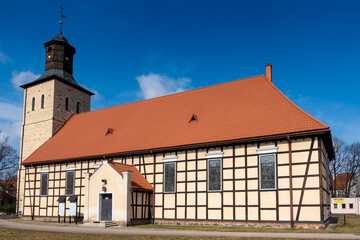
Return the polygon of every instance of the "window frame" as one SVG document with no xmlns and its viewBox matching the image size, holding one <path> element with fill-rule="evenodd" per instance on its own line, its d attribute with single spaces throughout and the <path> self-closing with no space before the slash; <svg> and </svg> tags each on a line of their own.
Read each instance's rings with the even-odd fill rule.
<svg viewBox="0 0 360 240">
<path fill-rule="evenodd" d="M 41 100 L 41 109 L 44 109 L 45 99 L 44 93 L 43 95 L 42 93 Z"/>
<path fill-rule="evenodd" d="M 66 170 L 66 174 L 65 189 L 65 195 L 67 196 L 71 196 L 75 195 L 75 185 L 76 173 L 75 169 L 69 169 L 71 170 Z M 72 194 L 68 194 L 68 183 L 67 185 L 68 179 L 68 174 L 69 172 L 73 172 L 74 173 L 73 175 L 73 179 Z"/>
<path fill-rule="evenodd" d="M 354 207 L 353 203 L 349 203 L 349 209 L 354 209 Z"/>
<path fill-rule="evenodd" d="M 68 95 L 65 99 L 65 110 L 68 111 L 69 111 L 69 99 Z"/>
<path fill-rule="evenodd" d="M 344 203 L 342 203 L 342 209 L 346 209 L 346 204 Z"/>
<path fill-rule="evenodd" d="M 49 182 L 49 172 L 47 171 L 41 171 L 40 184 L 40 196 L 48 196 Z M 47 175 L 46 190 L 46 194 L 41 194 L 43 193 L 42 189 L 43 191 L 43 175 Z"/>
<path fill-rule="evenodd" d="M 32 100 L 32 109 L 31 107 L 32 111 L 35 111 L 35 100 L 36 102 L 35 97 L 33 97 Z"/>
<path fill-rule="evenodd" d="M 258 170 L 259 176 L 258 175 L 259 180 L 259 190 L 262 191 L 272 191 L 277 190 L 277 160 L 276 162 L 277 154 L 275 153 L 270 153 L 266 154 L 260 154 L 259 157 L 259 163 L 258 167 L 259 171 Z M 274 188 L 262 188 L 261 183 L 262 179 L 261 178 L 261 157 L 263 156 L 274 156 Z"/>
<path fill-rule="evenodd" d="M 223 171 L 222 166 L 223 158 L 221 157 L 208 158 L 210 157 L 208 155 L 207 164 L 207 191 L 210 192 L 222 192 L 223 186 Z M 209 189 L 210 181 L 209 175 L 210 165 L 210 161 L 220 161 L 220 167 L 219 165 L 220 171 L 220 189 L 212 190 Z"/>
<path fill-rule="evenodd" d="M 77 101 L 76 106 L 76 113 L 79 114 L 80 112 L 80 101 Z"/>
<path fill-rule="evenodd" d="M 164 161 L 163 166 L 163 193 L 176 193 L 177 187 L 177 166 L 176 161 Z M 167 164 L 174 164 L 174 170 L 175 168 L 174 173 L 175 171 L 174 176 L 174 191 L 166 191 L 166 186 L 165 186 L 166 184 L 165 177 L 166 173 L 165 175 L 165 168 L 166 170 L 165 165 Z"/>
</svg>

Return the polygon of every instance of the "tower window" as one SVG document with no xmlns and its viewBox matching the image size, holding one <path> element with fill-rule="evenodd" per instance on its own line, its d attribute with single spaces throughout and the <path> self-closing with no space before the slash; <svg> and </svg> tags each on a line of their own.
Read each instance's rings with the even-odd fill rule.
<svg viewBox="0 0 360 240">
<path fill-rule="evenodd" d="M 41 109 L 44 109 L 44 95 L 42 95 L 41 98 Z"/>
<path fill-rule="evenodd" d="M 69 109 L 69 97 L 66 97 L 65 102 L 65 110 L 68 111 Z"/>
<path fill-rule="evenodd" d="M 36 110 L 35 109 L 35 97 L 33 97 L 32 100 L 32 111 Z"/>
<path fill-rule="evenodd" d="M 52 48 L 50 47 L 49 46 L 48 51 L 52 51 Z"/>
<path fill-rule="evenodd" d="M 80 113 L 80 103 L 78 100 L 76 107 L 76 112 L 77 114 Z"/>
</svg>

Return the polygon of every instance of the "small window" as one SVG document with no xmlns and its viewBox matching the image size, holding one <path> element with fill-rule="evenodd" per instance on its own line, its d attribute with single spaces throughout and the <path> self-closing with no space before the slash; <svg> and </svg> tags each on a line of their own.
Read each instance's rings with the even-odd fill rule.
<svg viewBox="0 0 360 240">
<path fill-rule="evenodd" d="M 260 188 L 261 190 L 274 189 L 276 188 L 276 184 L 275 161 L 275 156 L 276 155 L 273 154 L 269 155 L 261 155 L 260 158 Z"/>
<path fill-rule="evenodd" d="M 338 205 L 337 204 L 333 204 L 334 209 L 337 209 L 338 207 Z"/>
<path fill-rule="evenodd" d="M 176 182 L 176 162 L 171 162 L 169 163 L 164 163 L 164 192 L 167 193 L 174 193 L 176 190 L 175 186 Z"/>
<path fill-rule="evenodd" d="M 41 196 L 46 196 L 48 193 L 48 173 L 41 173 L 41 178 L 40 193 Z"/>
<path fill-rule="evenodd" d="M 221 191 L 221 177 L 222 179 L 221 172 L 221 159 L 212 159 L 208 160 L 208 191 Z"/>
<path fill-rule="evenodd" d="M 76 107 L 76 112 L 77 114 L 80 113 L 80 103 L 78 100 Z"/>
<path fill-rule="evenodd" d="M 67 171 L 66 174 L 66 195 L 73 195 L 74 193 L 74 189 L 75 175 L 75 171 Z"/>
<path fill-rule="evenodd" d="M 35 109 L 35 97 L 33 97 L 32 100 L 32 111 L 36 110 Z"/>
<path fill-rule="evenodd" d="M 342 209 L 346 209 L 346 204 L 342 204 Z"/>
<path fill-rule="evenodd" d="M 41 109 L 44 109 L 44 95 L 42 95 L 41 98 Z"/>
<path fill-rule="evenodd" d="M 353 204 L 351 202 L 349 205 L 350 210 L 351 209 L 353 209 Z"/>
<path fill-rule="evenodd" d="M 66 97 L 65 102 L 65 110 L 68 111 L 69 109 L 69 97 Z"/>
</svg>

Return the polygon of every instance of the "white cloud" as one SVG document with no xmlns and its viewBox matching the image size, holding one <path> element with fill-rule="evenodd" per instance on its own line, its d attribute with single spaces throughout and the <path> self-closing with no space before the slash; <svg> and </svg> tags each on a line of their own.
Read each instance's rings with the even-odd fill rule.
<svg viewBox="0 0 360 240">
<path fill-rule="evenodd" d="M 33 81 L 41 76 L 40 74 L 35 74 L 29 71 L 24 71 L 22 72 L 12 72 L 12 74 L 11 81 L 16 88 L 17 88 L 22 85 L 29 82 Z"/>
<path fill-rule="evenodd" d="M 164 75 L 150 73 L 147 75 L 143 75 L 136 77 L 141 89 L 140 96 L 146 99 L 152 98 L 178 92 L 181 92 L 189 89 L 191 83 L 191 79 L 183 77 L 184 78 L 179 78 L 175 79 L 171 77 Z"/>
<path fill-rule="evenodd" d="M 10 61 L 10 58 L 4 54 L 5 53 L 0 52 L 0 62 L 5 64 Z"/>
<path fill-rule="evenodd" d="M 12 104 L 8 103 L 0 102 L 0 127 L 1 135 L 4 136 L 9 136 L 9 144 L 15 148 L 17 150 L 19 149 L 20 135 L 21 131 L 22 117 L 22 107 Z"/>
<path fill-rule="evenodd" d="M 21 121 L 22 119 L 22 107 L 12 104 L 8 103 L 0 102 L 0 120 L 11 121 Z"/>
</svg>

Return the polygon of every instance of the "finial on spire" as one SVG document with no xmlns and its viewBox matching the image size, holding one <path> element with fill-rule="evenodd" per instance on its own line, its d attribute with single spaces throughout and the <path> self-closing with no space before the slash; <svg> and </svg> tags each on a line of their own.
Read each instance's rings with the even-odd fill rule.
<svg viewBox="0 0 360 240">
<path fill-rule="evenodd" d="M 63 20 L 62 22 L 63 18 L 66 18 L 66 14 L 65 16 L 62 11 L 63 11 L 64 7 L 63 9 L 63 6 L 60 6 L 61 11 L 60 20 L 60 34 L 62 34 L 62 28 Z"/>
</svg>

